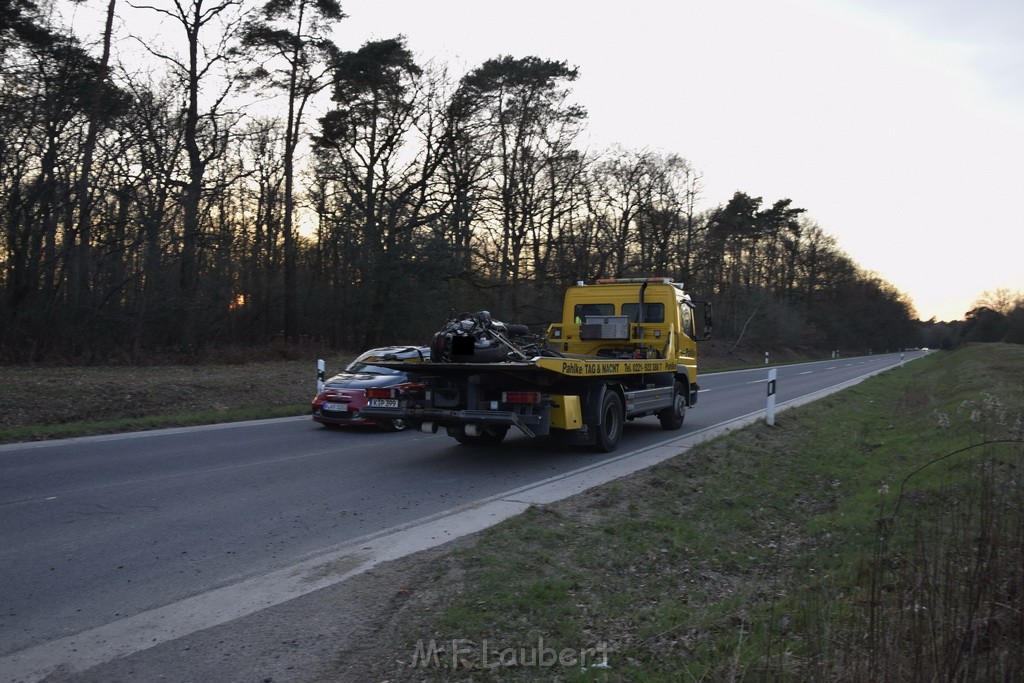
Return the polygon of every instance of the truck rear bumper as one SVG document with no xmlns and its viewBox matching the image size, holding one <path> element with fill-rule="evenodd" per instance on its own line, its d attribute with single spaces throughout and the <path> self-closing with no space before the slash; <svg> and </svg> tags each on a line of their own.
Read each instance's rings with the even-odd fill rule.
<svg viewBox="0 0 1024 683">
<path fill-rule="evenodd" d="M 489 410 L 453 410 L 433 408 L 366 408 L 361 412 L 365 416 L 380 419 L 389 419 L 400 418 L 417 427 L 428 423 L 436 427 L 456 427 L 470 425 L 516 427 L 529 437 L 548 434 L 548 422 L 543 415 L 524 415 L 511 411 Z"/>
</svg>

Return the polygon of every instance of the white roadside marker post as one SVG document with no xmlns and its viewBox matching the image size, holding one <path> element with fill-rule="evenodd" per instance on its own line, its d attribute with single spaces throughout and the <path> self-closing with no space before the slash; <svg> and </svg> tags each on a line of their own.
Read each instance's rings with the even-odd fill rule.
<svg viewBox="0 0 1024 683">
<path fill-rule="evenodd" d="M 776 387 L 777 369 L 774 368 L 769 370 L 768 376 L 767 389 L 766 424 L 773 427 L 775 423 L 775 399 Z"/>
<path fill-rule="evenodd" d="M 318 396 L 323 391 L 325 379 L 325 361 L 322 359 L 318 359 L 317 364 L 317 380 L 316 391 Z"/>
</svg>

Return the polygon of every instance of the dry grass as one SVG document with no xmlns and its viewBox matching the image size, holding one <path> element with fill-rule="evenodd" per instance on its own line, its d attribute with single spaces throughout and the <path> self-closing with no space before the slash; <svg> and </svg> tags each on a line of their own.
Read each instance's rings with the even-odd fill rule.
<svg viewBox="0 0 1024 683">
<path fill-rule="evenodd" d="M 92 433 L 146 427 L 146 420 L 154 420 L 153 425 L 199 423 L 278 415 L 294 407 L 294 415 L 308 410 L 308 403 L 315 392 L 316 359 L 185 365 L 55 367 L 0 366 L 0 440 L 17 440 Z M 340 370 L 351 356 L 328 358 L 328 373 Z M 20 430 L 32 429 L 31 434 Z"/>
</svg>

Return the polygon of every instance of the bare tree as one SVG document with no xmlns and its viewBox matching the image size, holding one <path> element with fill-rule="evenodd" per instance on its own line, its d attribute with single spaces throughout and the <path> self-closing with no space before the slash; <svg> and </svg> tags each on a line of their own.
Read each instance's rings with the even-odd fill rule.
<svg viewBox="0 0 1024 683">
<path fill-rule="evenodd" d="M 104 114 L 109 112 L 110 88 L 94 87 L 86 97 L 87 126 L 77 187 L 78 222 L 77 295 L 77 305 L 80 311 L 91 310 L 92 306 L 90 287 L 93 189 L 91 183 L 94 157 L 98 138 L 106 118 Z M 101 42 L 102 47 L 100 59 L 97 65 L 98 86 L 106 81 L 109 71 L 116 0 L 108 0 L 104 29 Z"/>
<path fill-rule="evenodd" d="M 333 99 L 337 106 L 321 119 L 321 133 L 316 139 L 323 165 L 322 172 L 330 174 L 341 190 L 337 210 L 346 213 L 350 221 L 349 229 L 358 231 L 362 248 L 358 274 L 351 277 L 365 288 L 363 306 L 376 313 L 368 319 L 364 345 L 377 343 L 397 309 L 391 295 L 401 284 L 418 245 L 417 232 L 439 218 L 439 206 L 431 196 L 438 186 L 434 181 L 442 162 L 444 147 L 437 141 L 441 132 L 425 105 L 430 99 L 430 85 L 401 38 L 366 43 L 359 51 L 340 54 L 336 66 Z"/>
<path fill-rule="evenodd" d="M 294 229 L 295 159 L 303 124 L 305 109 L 310 98 L 330 83 L 326 78 L 331 60 L 339 52 L 329 37 L 332 24 L 346 17 L 337 0 L 269 0 L 260 9 L 259 18 L 246 23 L 242 41 L 255 57 L 268 58 L 247 76 L 251 82 L 266 83 L 286 94 L 286 109 L 284 143 L 283 237 L 284 241 L 284 333 L 287 340 L 296 337 L 297 284 L 296 275 L 296 253 Z"/>
<path fill-rule="evenodd" d="M 226 113 L 226 99 L 234 87 L 234 74 L 228 73 L 226 66 L 232 54 L 231 45 L 241 24 L 240 0 L 168 0 L 161 4 L 131 4 L 135 8 L 146 9 L 172 19 L 181 27 L 185 40 L 185 56 L 142 41 L 142 45 L 153 55 L 165 63 L 183 91 L 185 101 L 182 113 L 183 144 L 188 161 L 186 180 L 180 181 L 182 209 L 182 245 L 179 289 L 183 316 L 183 333 L 187 343 L 191 343 L 197 309 L 198 275 L 202 245 L 202 206 L 207 170 L 210 164 L 224 155 L 228 146 L 230 125 L 234 122 Z"/>
<path fill-rule="evenodd" d="M 629 267 L 630 252 L 638 239 L 637 221 L 643 211 L 651 205 L 654 180 L 654 155 L 646 151 L 630 151 L 618 145 L 609 150 L 604 159 L 595 166 L 593 181 L 596 189 L 595 202 L 591 210 L 601 218 L 613 256 L 611 275 L 625 275 Z"/>
<path fill-rule="evenodd" d="M 637 220 L 637 234 L 640 247 L 639 271 L 679 276 L 676 271 L 689 275 L 690 250 L 695 232 L 694 215 L 694 205 L 696 201 L 695 173 L 688 161 L 678 155 L 652 154 L 649 159 L 651 178 L 650 195 L 646 205 L 642 205 Z"/>
<path fill-rule="evenodd" d="M 568 85 L 578 77 L 578 70 L 562 62 L 529 57 L 519 59 L 505 56 L 486 62 L 466 75 L 461 82 L 460 95 L 471 117 L 482 124 L 480 141 L 489 151 L 492 164 L 494 223 L 498 228 L 498 275 L 501 282 L 510 285 L 510 315 L 519 315 L 519 281 L 527 273 L 522 261 L 531 238 L 537 239 L 540 224 L 544 222 L 544 201 L 550 190 L 543 180 L 552 160 L 567 155 L 569 144 L 578 134 L 586 115 L 584 108 L 569 103 Z"/>
<path fill-rule="evenodd" d="M 1024 293 L 1006 288 L 998 288 L 996 289 L 983 291 L 976 300 L 971 308 L 987 308 L 998 313 L 1005 315 L 1017 308 L 1024 305 Z"/>
<path fill-rule="evenodd" d="M 81 156 L 84 118 L 93 89 L 102 89 L 112 109 L 120 100 L 116 91 L 105 88 L 96 63 L 74 39 L 50 33 L 47 42 L 28 43 L 13 66 L 5 71 L 0 92 L 3 128 L 0 134 L 0 183 L 3 187 L 3 207 L 0 219 L 4 241 L 0 246 L 3 254 L 5 293 L 11 316 L 17 318 L 36 308 L 29 326 L 43 324 L 65 298 L 73 266 L 75 234 L 73 193 Z"/>
<path fill-rule="evenodd" d="M 442 228 L 444 237 L 449 244 L 453 261 L 465 272 L 474 270 L 480 266 L 482 260 L 474 250 L 483 210 L 482 198 L 489 183 L 493 182 L 493 169 L 489 163 L 491 151 L 487 142 L 488 123 L 475 115 L 479 104 L 475 95 L 463 88 L 457 88 L 444 108 L 445 130 L 442 139 L 446 148 L 439 171 L 439 178 L 445 185 L 445 190 L 451 203 Z"/>
</svg>

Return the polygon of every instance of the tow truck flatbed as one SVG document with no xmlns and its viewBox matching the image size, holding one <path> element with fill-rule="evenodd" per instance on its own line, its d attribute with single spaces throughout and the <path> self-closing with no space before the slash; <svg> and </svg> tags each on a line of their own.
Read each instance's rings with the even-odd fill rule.
<svg viewBox="0 0 1024 683">
<path fill-rule="evenodd" d="M 608 452 L 616 448 L 624 421 L 655 414 L 665 429 L 680 429 L 687 409 L 697 402 L 696 337 L 693 313 L 697 306 L 679 285 L 663 277 L 572 286 L 564 297 L 562 321 L 550 324 L 542 344 L 512 342 L 511 326 L 494 322 L 486 311 L 455 318 L 435 338 L 430 361 L 416 364 L 383 362 L 378 365 L 407 372 L 414 384 L 386 395 L 371 395 L 363 414 L 380 419 L 402 419 L 428 433 L 443 428 L 461 443 L 499 443 L 511 426 L 530 436 L 552 435 Z M 710 333 L 710 304 L 704 303 L 705 339 Z"/>
</svg>

